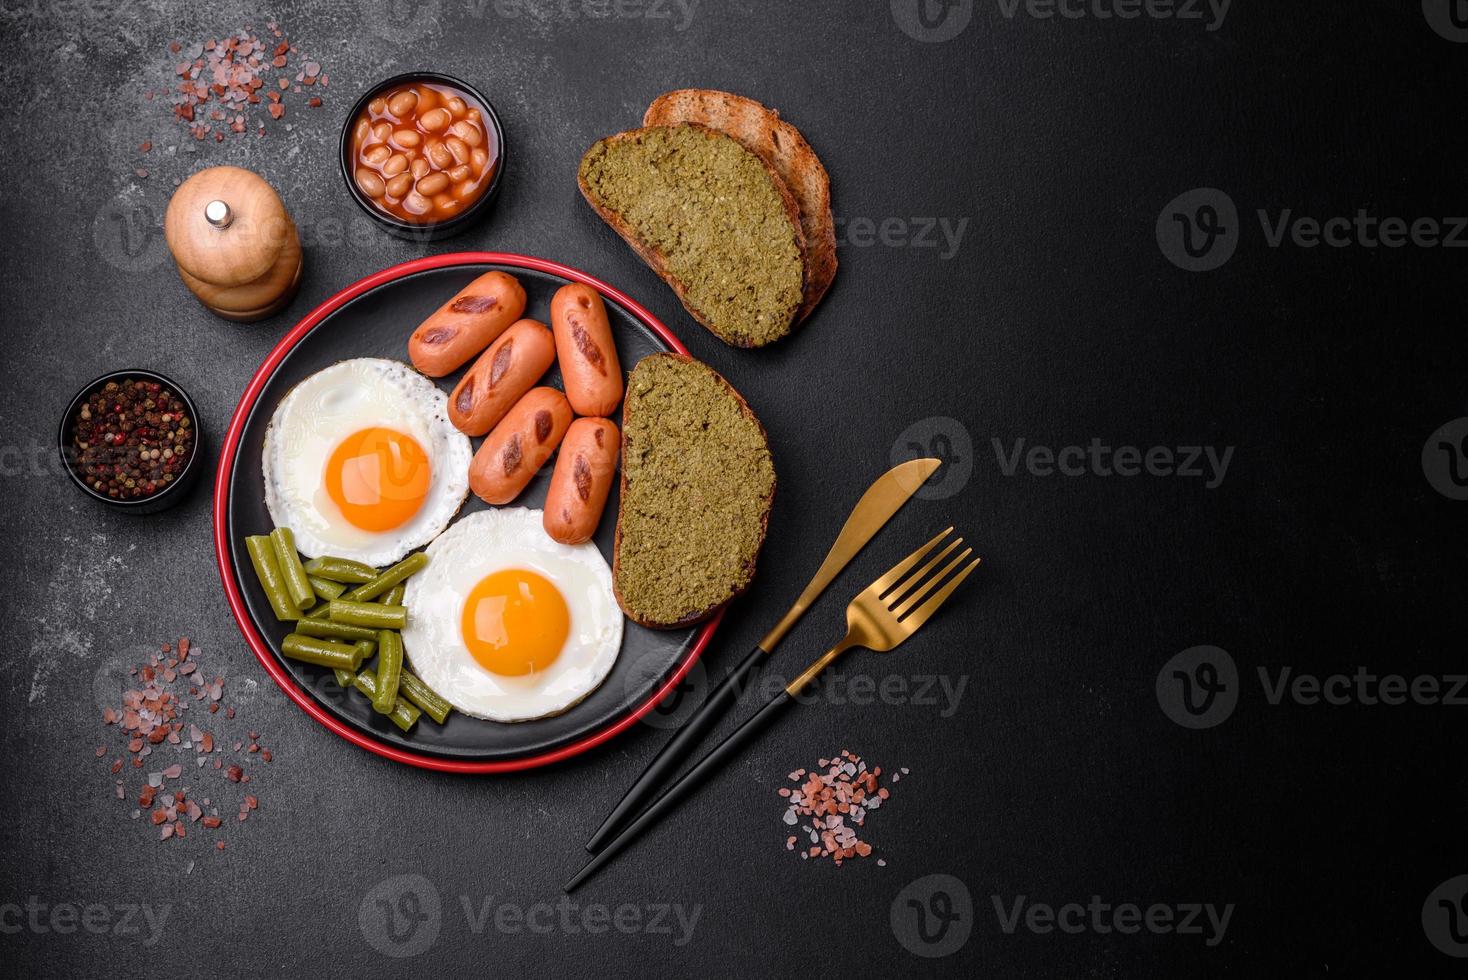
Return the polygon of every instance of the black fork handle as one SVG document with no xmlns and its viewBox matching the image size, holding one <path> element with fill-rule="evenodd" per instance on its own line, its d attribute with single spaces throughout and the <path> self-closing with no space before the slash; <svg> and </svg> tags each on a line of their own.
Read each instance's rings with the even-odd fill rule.
<svg viewBox="0 0 1468 980">
<path fill-rule="evenodd" d="M 568 894 L 576 889 L 628 844 L 635 840 L 713 774 L 724 771 L 729 763 L 750 740 L 766 728 L 787 706 L 797 703 L 787 691 L 781 690 L 774 698 L 713 749 L 618 835 L 605 843 L 603 847 L 562 889 Z"/>
<path fill-rule="evenodd" d="M 589 852 L 596 854 L 634 817 L 641 812 L 671 778 L 715 723 L 730 710 L 770 655 L 758 644 L 708 696 L 706 700 L 662 748 L 585 845 Z"/>
</svg>

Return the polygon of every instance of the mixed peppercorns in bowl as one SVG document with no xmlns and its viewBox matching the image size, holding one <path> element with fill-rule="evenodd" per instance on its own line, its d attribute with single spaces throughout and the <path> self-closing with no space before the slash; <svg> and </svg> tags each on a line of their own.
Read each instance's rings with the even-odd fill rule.
<svg viewBox="0 0 1468 980">
<path fill-rule="evenodd" d="M 112 372 L 87 384 L 73 399 L 60 425 L 59 448 L 65 469 L 75 484 L 90 496 L 121 509 L 141 514 L 158 512 L 180 501 L 198 477 L 201 435 L 195 406 L 179 386 L 158 373 L 142 370 Z"/>
</svg>

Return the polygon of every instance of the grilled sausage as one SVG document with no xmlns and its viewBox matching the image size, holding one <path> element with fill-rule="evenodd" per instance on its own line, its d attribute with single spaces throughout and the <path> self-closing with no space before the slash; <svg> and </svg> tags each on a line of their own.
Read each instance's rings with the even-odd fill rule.
<svg viewBox="0 0 1468 980">
<path fill-rule="evenodd" d="M 623 396 L 623 379 L 604 303 L 598 292 L 590 286 L 572 283 L 559 289 L 551 302 L 551 322 L 566 394 L 577 414 L 585 416 L 611 416 Z"/>
<path fill-rule="evenodd" d="M 522 319 L 510 326 L 479 358 L 465 374 L 449 397 L 448 415 L 453 425 L 468 436 L 480 436 L 490 431 L 549 368 L 556 358 L 553 334 L 543 323 L 530 319 Z"/>
<path fill-rule="evenodd" d="M 408 344 L 409 357 L 415 368 L 429 377 L 441 377 L 454 371 L 485 348 L 522 315 L 526 304 L 526 294 L 518 281 L 504 272 L 492 271 L 475 279 L 424 321 L 411 335 Z"/>
<path fill-rule="evenodd" d="M 469 473 L 471 490 L 487 503 L 494 505 L 507 504 L 519 495 L 560 443 L 573 419 L 572 409 L 561 391 L 547 387 L 532 388 L 521 398 L 484 440 L 472 460 Z"/>
<path fill-rule="evenodd" d="M 620 433 L 615 423 L 603 418 L 578 418 L 571 424 L 561 445 L 543 511 L 543 526 L 551 538 L 563 544 L 572 545 L 589 541 L 595 533 L 613 482 L 620 448 Z"/>
</svg>

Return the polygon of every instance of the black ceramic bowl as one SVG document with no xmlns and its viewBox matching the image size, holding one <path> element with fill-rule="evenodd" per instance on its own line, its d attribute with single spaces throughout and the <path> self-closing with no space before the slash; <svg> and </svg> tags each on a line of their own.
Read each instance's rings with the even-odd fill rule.
<svg viewBox="0 0 1468 980">
<path fill-rule="evenodd" d="M 493 106 L 478 89 L 455 77 L 433 72 L 408 72 L 391 77 L 369 88 L 353 105 L 343 123 L 339 144 L 339 166 L 348 191 L 354 201 L 369 217 L 391 234 L 402 239 L 425 242 L 448 238 L 465 230 L 488 211 L 497 195 L 506 167 L 507 147 L 501 122 Z M 458 89 L 480 108 L 498 148 L 498 159 L 488 185 L 477 199 L 459 214 L 440 222 L 422 223 L 403 220 L 379 208 L 357 185 L 354 175 L 352 136 L 354 123 L 375 97 L 394 86 L 413 82 L 430 82 Z"/>
<path fill-rule="evenodd" d="M 76 394 L 68 406 L 59 426 L 58 447 L 63 468 L 74 484 L 88 496 L 114 509 L 138 515 L 157 513 L 178 503 L 185 498 L 205 467 L 203 462 L 204 434 L 199 413 L 193 402 L 181 386 L 163 375 L 147 370 L 132 369 L 112 372 L 91 381 Z M 125 500 L 110 497 L 87 484 L 78 471 L 73 438 L 80 411 L 88 397 L 108 383 L 124 379 L 143 379 L 160 385 L 181 400 L 192 422 L 194 433 L 193 451 L 176 479 L 161 490 L 147 497 Z"/>
</svg>

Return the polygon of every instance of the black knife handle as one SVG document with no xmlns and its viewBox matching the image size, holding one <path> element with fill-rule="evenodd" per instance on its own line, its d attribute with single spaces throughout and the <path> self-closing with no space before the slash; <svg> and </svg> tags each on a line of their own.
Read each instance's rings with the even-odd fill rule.
<svg viewBox="0 0 1468 980">
<path fill-rule="evenodd" d="M 604 843 L 602 849 L 562 888 L 567 894 L 575 890 L 628 844 L 635 840 L 713 774 L 726 770 L 729 763 L 750 740 L 764 729 L 789 705 L 797 703 L 788 692 L 782 690 L 758 712 L 746 721 L 670 787 L 620 833 Z"/>
<path fill-rule="evenodd" d="M 769 656 L 758 644 L 745 659 L 710 693 L 705 701 L 662 748 L 585 845 L 588 852 L 596 853 L 655 797 L 660 788 L 668 783 L 696 746 L 713 726 L 734 704 Z"/>
</svg>

